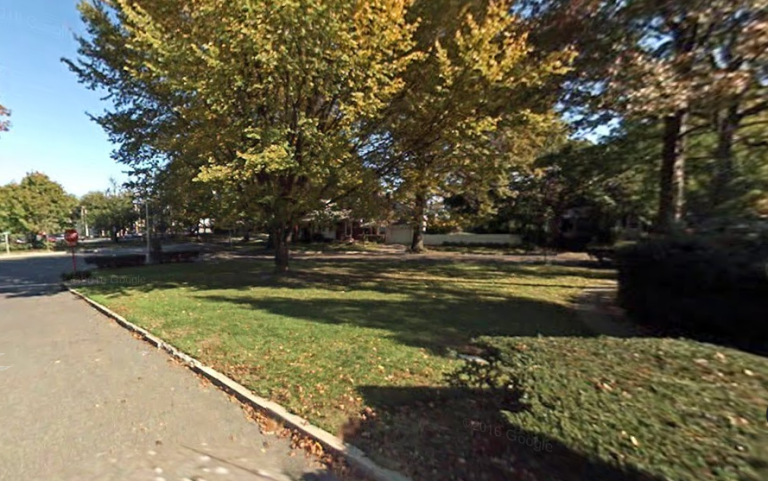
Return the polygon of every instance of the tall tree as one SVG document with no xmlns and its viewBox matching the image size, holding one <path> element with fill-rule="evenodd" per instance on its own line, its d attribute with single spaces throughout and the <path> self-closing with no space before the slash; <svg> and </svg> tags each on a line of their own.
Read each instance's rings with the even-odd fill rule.
<svg viewBox="0 0 768 481">
<path fill-rule="evenodd" d="M 92 228 L 96 230 L 109 232 L 113 241 L 117 242 L 119 232 L 130 227 L 140 217 L 134 202 L 134 198 L 131 192 L 113 184 L 111 188 L 103 192 L 98 191 L 86 193 L 80 200 L 80 205 L 87 210 L 88 219 Z"/>
<path fill-rule="evenodd" d="M 19 191 L 19 185 L 15 183 L 11 183 L 0 187 L 0 231 L 7 231 L 15 233 L 26 233 L 26 228 L 24 224 L 25 211 L 24 206 L 21 201 L 21 195 Z"/>
<path fill-rule="evenodd" d="M 528 2 L 533 22 L 541 28 L 535 42 L 550 48 L 575 44 L 579 55 L 563 98 L 572 113 L 585 113 L 598 123 L 613 118 L 661 122 L 664 127 L 660 133 L 659 194 L 657 224 L 658 230 L 666 232 L 678 224 L 683 214 L 685 177 L 685 141 L 691 134 L 715 127 L 723 133 L 716 155 L 728 159 L 728 144 L 734 130 L 734 121 L 738 116 L 733 109 L 735 99 L 743 100 L 746 115 L 757 113 L 765 105 L 759 100 L 765 87 L 765 0 L 690 0 L 683 2 L 632 0 L 625 2 L 604 2 L 597 0 L 532 0 Z M 723 159 L 720 170 L 728 172 L 728 161 Z M 720 175 L 720 183 L 727 182 L 727 176 Z M 708 121 L 702 122 L 701 115 L 706 115 Z"/>
<path fill-rule="evenodd" d="M 728 3 L 711 12 L 721 20 L 711 25 L 713 30 L 705 47 L 710 57 L 708 75 L 697 86 L 708 97 L 694 113 L 701 117 L 705 125 L 709 122 L 718 139 L 713 154 L 715 160 L 713 180 L 711 184 L 711 207 L 716 211 L 720 211 L 730 202 L 742 195 L 734 181 L 740 175 L 736 162 L 736 150 L 740 147 L 759 147 L 768 139 L 752 127 L 768 125 L 765 114 L 768 110 L 768 1 L 737 0 Z"/>
<path fill-rule="evenodd" d="M 0 200 L 5 204 L 0 207 L 1 214 L 0 221 L 6 225 L 9 230 L 19 233 L 24 233 L 30 240 L 34 240 L 37 235 L 43 233 L 49 234 L 59 232 L 65 228 L 71 226 L 76 204 L 75 197 L 65 192 L 61 185 L 53 181 L 47 175 L 37 172 L 33 172 L 26 175 L 19 184 L 11 184 L 4 187 Z"/>
<path fill-rule="evenodd" d="M 552 108 L 556 99 L 550 92 L 551 83 L 567 70 L 572 54 L 568 51 L 543 55 L 533 52 L 527 40 L 528 32 L 511 10 L 512 1 L 438 2 L 423 0 L 415 3 L 412 15 L 422 20 L 416 35 L 418 49 L 424 53 L 405 73 L 406 87 L 392 104 L 383 138 L 389 140 L 393 153 L 383 161 L 396 159 L 393 184 L 403 200 L 412 206 L 414 230 L 411 251 L 423 251 L 423 223 L 428 200 L 435 195 L 452 195 L 470 191 L 477 193 L 504 190 L 510 164 L 531 160 L 547 138 L 557 134 L 561 127 Z"/>
<path fill-rule="evenodd" d="M 340 192 L 358 185 L 371 144 L 363 128 L 377 119 L 392 97 L 404 88 L 400 76 L 413 58 L 413 26 L 406 22 L 407 0 L 331 0 L 319 3 L 312 0 L 247 1 L 243 0 L 136 0 L 82 2 L 79 7 L 89 35 L 80 39 L 79 61 L 67 63 L 88 87 L 107 90 L 114 107 L 97 120 L 121 146 L 114 157 L 133 166 L 161 159 L 185 163 L 196 169 L 196 181 L 221 183 L 246 192 L 252 205 L 263 213 L 276 240 L 276 269 L 287 270 L 289 237 L 293 223 Z"/>
</svg>

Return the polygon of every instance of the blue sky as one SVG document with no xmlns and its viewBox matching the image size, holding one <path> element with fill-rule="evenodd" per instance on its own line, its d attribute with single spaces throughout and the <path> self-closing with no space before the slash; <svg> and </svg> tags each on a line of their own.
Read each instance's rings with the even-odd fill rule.
<svg viewBox="0 0 768 481">
<path fill-rule="evenodd" d="M 12 111 L 10 132 L 0 134 L 0 185 L 19 180 L 29 171 L 41 171 L 63 185 L 67 191 L 78 196 L 92 190 L 102 190 L 108 187 L 110 176 L 121 182 L 127 178 L 122 172 L 126 168 L 109 158 L 112 147 L 102 129 L 88 118 L 85 112 L 98 113 L 106 107 L 99 99 L 99 95 L 78 84 L 76 78 L 59 59 L 63 57 L 74 58 L 77 49 L 72 33 L 83 31 L 74 0 L 0 0 L 0 103 Z"/>
</svg>

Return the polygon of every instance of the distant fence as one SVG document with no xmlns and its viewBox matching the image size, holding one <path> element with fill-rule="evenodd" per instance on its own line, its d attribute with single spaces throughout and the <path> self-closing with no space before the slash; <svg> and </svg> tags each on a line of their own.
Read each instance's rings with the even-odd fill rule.
<svg viewBox="0 0 768 481">
<path fill-rule="evenodd" d="M 511 246 L 516 246 L 521 245 L 522 241 L 520 235 L 508 234 L 485 234 L 458 233 L 454 234 L 425 234 L 424 239 L 425 245 L 432 245 L 437 246 L 445 244 L 463 244 L 470 245 L 475 244 L 479 245 L 484 244 L 488 244 Z M 386 241 L 387 244 L 410 244 L 412 239 L 413 231 L 411 227 L 407 226 L 391 226 L 387 228 Z"/>
</svg>

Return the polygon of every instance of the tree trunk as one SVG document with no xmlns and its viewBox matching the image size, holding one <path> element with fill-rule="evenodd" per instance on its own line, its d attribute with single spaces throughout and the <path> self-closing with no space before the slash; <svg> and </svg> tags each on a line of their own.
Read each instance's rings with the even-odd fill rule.
<svg viewBox="0 0 768 481">
<path fill-rule="evenodd" d="M 715 173 L 712 185 L 711 197 L 713 210 L 716 210 L 732 198 L 732 183 L 734 176 L 733 151 L 733 146 L 734 138 L 738 124 L 738 105 L 730 105 L 722 118 L 717 119 L 717 132 L 718 136 L 715 154 Z"/>
<path fill-rule="evenodd" d="M 290 229 L 282 226 L 275 229 L 273 237 L 274 237 L 275 249 L 275 272 L 279 274 L 287 272 L 288 270 L 289 252 L 288 241 L 290 234 Z"/>
<path fill-rule="evenodd" d="M 150 263 L 157 264 L 162 263 L 163 258 L 163 254 L 162 243 L 161 239 L 155 236 L 156 237 L 150 237 Z"/>
<path fill-rule="evenodd" d="M 119 241 L 117 228 L 114 228 L 114 226 L 111 230 L 111 238 L 114 243 L 118 243 Z"/>
<path fill-rule="evenodd" d="M 415 207 L 413 231 L 412 243 L 410 248 L 411 252 L 418 253 L 424 252 L 424 232 L 426 227 L 426 223 L 424 217 L 426 209 L 426 204 L 427 196 L 423 191 L 418 193 L 417 194 L 415 200 Z"/>
<path fill-rule="evenodd" d="M 664 119 L 664 126 L 662 155 L 660 175 L 660 199 L 656 227 L 657 232 L 666 234 L 672 232 L 679 223 L 682 217 L 684 197 L 684 172 L 685 162 L 681 135 L 685 119 L 685 112 L 681 110 Z"/>
</svg>

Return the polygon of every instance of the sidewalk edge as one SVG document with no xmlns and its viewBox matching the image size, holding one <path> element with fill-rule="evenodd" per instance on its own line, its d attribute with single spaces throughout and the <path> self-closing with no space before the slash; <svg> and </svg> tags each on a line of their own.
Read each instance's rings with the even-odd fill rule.
<svg viewBox="0 0 768 481">
<path fill-rule="evenodd" d="M 129 321 L 75 289 L 65 285 L 66 289 L 78 298 L 83 300 L 95 309 L 115 321 L 124 328 L 138 334 L 146 341 L 181 361 L 194 371 L 205 377 L 221 388 L 233 394 L 241 401 L 280 421 L 287 426 L 317 441 L 325 448 L 346 460 L 350 465 L 375 481 L 412 481 L 400 473 L 379 466 L 368 457 L 363 451 L 320 428 L 311 424 L 306 420 L 289 412 L 278 404 L 258 396 L 234 380 L 175 348 L 175 347 Z"/>
</svg>

